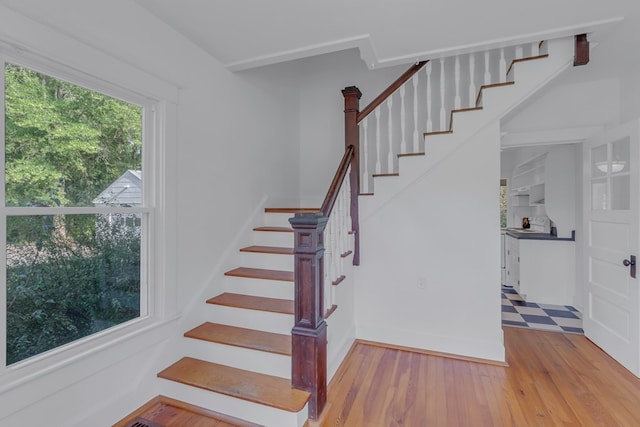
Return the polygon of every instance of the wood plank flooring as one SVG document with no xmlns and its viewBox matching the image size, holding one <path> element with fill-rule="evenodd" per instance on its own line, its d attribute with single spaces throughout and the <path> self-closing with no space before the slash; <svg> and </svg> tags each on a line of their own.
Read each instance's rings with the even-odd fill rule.
<svg viewBox="0 0 640 427">
<path fill-rule="evenodd" d="M 640 381 L 583 336 L 504 327 L 508 367 L 495 366 L 372 346 L 357 342 L 330 384 L 327 408 L 319 422 L 309 422 L 308 426 L 444 426 L 619 426 L 640 426 Z"/>
</svg>

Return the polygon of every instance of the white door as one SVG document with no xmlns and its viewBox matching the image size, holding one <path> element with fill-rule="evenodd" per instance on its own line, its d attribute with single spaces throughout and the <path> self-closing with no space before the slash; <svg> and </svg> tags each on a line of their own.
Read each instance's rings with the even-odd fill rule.
<svg viewBox="0 0 640 427">
<path fill-rule="evenodd" d="M 628 264 L 638 253 L 639 227 L 639 191 L 638 174 L 640 121 L 633 121 L 604 132 L 585 142 L 583 146 L 584 172 L 584 202 L 587 264 L 587 290 L 583 319 L 585 335 L 634 374 L 640 377 L 640 305 L 639 280 L 631 277 L 633 266 Z"/>
</svg>

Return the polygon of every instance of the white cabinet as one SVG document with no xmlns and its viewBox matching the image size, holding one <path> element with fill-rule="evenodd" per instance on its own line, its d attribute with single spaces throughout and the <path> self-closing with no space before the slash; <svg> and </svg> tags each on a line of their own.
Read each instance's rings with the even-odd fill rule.
<svg viewBox="0 0 640 427">
<path fill-rule="evenodd" d="M 545 168 L 547 153 L 545 153 L 529 160 L 517 166 L 513 173 L 511 184 L 511 198 L 512 206 L 543 205 L 545 198 Z M 523 202 L 526 195 L 526 205 Z"/>
<path fill-rule="evenodd" d="M 537 303 L 561 305 L 572 305 L 575 291 L 575 241 L 555 240 L 520 239 L 506 235 L 507 265 L 507 284 L 514 287 L 525 300 Z"/>
</svg>

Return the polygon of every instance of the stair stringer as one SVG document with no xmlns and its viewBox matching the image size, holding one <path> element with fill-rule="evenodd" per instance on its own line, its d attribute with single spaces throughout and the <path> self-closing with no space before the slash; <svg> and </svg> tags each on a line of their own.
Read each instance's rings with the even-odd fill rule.
<svg viewBox="0 0 640 427">
<path fill-rule="evenodd" d="M 390 201 L 393 196 L 419 178 L 479 132 L 488 124 L 500 119 L 520 105 L 571 66 L 573 58 L 573 37 L 548 41 L 549 57 L 515 63 L 511 71 L 515 84 L 485 89 L 482 94 L 482 109 L 453 113 L 451 133 L 427 135 L 425 139 L 425 156 L 404 156 L 399 158 L 399 175 L 374 178 L 374 195 L 361 196 L 359 200 L 360 218 L 365 219 Z"/>
</svg>

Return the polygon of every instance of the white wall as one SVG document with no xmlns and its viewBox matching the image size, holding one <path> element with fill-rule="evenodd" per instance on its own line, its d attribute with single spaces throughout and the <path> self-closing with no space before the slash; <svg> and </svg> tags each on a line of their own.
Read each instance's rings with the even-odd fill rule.
<svg viewBox="0 0 640 427">
<path fill-rule="evenodd" d="M 498 219 L 499 215 L 499 124 L 493 122 L 448 156 L 361 223 L 361 265 L 357 270 L 356 315 L 359 338 L 487 359 L 504 360 L 499 293 L 500 271 Z M 485 225 L 495 223 L 495 229 Z"/>
<path fill-rule="evenodd" d="M 14 6 L 24 8 L 18 16 L 6 8 L 0 10 L 0 38 L 32 48 L 82 71 L 99 72 L 102 78 L 115 80 L 123 86 L 135 86 L 134 78 L 121 71 L 130 68 L 148 72 L 162 84 L 179 89 L 176 130 L 166 141 L 169 156 L 166 160 L 167 202 L 175 213 L 166 231 L 174 236 L 167 244 L 169 270 L 173 281 L 178 278 L 176 298 L 178 312 L 193 305 L 193 299 L 200 296 L 206 286 L 212 297 L 221 285 L 221 268 L 229 243 L 234 240 L 265 195 L 294 195 L 298 193 L 297 97 L 286 90 L 288 74 L 233 74 L 224 69 L 219 63 L 129 1 L 89 2 L 67 0 L 51 6 L 47 1 Z M 93 355 L 86 355 L 65 368 L 29 380 L 0 394 L 0 404 L 10 415 L 0 421 L 0 425 L 72 425 L 90 415 L 101 405 L 99 424 L 110 424 L 155 394 L 152 380 L 166 358 L 163 354 L 170 350 L 167 339 L 177 339 L 185 330 L 179 325 L 169 323 L 164 328 L 136 337 L 136 345 L 126 341 Z M 54 32 L 34 21 L 26 20 L 18 26 L 14 22 L 24 14 L 62 28 Z"/>
<path fill-rule="evenodd" d="M 327 191 L 344 151 L 344 100 L 341 90 L 348 86 L 357 85 L 363 94 L 360 103 L 361 109 L 405 71 L 409 66 L 393 67 L 369 71 L 361 59 L 357 50 L 349 50 L 296 61 L 296 65 L 300 78 L 300 126 L 299 130 L 301 175 L 299 192 L 303 199 L 322 199 Z"/>
</svg>

